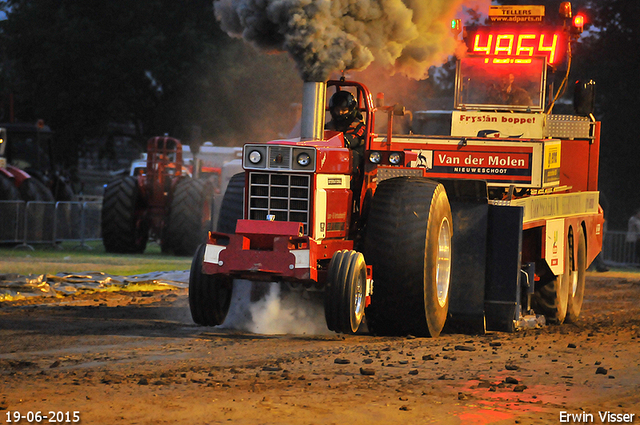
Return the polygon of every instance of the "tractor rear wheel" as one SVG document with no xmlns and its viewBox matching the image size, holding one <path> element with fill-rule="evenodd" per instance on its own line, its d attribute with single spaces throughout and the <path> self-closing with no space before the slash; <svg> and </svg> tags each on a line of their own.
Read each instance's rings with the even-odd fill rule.
<svg viewBox="0 0 640 425">
<path fill-rule="evenodd" d="M 141 253 L 145 250 L 149 234 L 148 224 L 145 219 L 145 205 L 136 177 L 127 176 L 111 182 L 107 186 L 104 193 L 101 217 L 102 235 L 103 243 L 107 252 L 120 253 Z"/>
<path fill-rule="evenodd" d="M 191 314 L 195 323 L 204 326 L 215 326 L 223 323 L 229 310 L 233 288 L 233 280 L 230 276 L 224 275 L 210 275 L 202 273 L 202 268 L 206 244 L 201 244 L 196 251 L 191 265 L 189 281 L 189 305 Z"/>
<path fill-rule="evenodd" d="M 340 250 L 334 253 L 329 266 L 325 291 L 325 316 L 327 325 L 329 329 L 340 333 L 355 334 L 363 321 L 366 292 L 366 267 L 363 255 L 355 251 Z"/>
<path fill-rule="evenodd" d="M 412 177 L 401 177 L 383 181 L 378 186 L 372 201 L 365 238 L 365 259 L 373 268 L 374 288 L 371 305 L 367 310 L 367 324 L 374 333 L 391 334 L 407 334 L 437 337 L 443 329 L 448 313 L 452 252 L 452 216 L 449 201 L 443 185 L 429 179 Z"/>
<path fill-rule="evenodd" d="M 210 229 L 212 205 L 214 189 L 211 183 L 205 180 L 183 179 L 177 183 L 173 192 L 168 222 L 162 242 L 162 251 L 171 250 L 175 255 L 184 256 L 192 256 L 200 244 L 204 242 Z"/>
<path fill-rule="evenodd" d="M 576 269 L 571 274 L 566 320 L 568 322 L 574 323 L 578 319 L 580 315 L 584 297 L 586 273 L 586 239 L 582 226 L 578 226 L 578 235 L 577 258 L 575 259 Z"/>
<path fill-rule="evenodd" d="M 217 225 L 217 232 L 232 234 L 235 233 L 237 220 L 243 218 L 243 205 L 245 181 L 245 177 L 244 173 L 238 173 L 231 177 L 222 200 L 219 219 Z"/>
</svg>

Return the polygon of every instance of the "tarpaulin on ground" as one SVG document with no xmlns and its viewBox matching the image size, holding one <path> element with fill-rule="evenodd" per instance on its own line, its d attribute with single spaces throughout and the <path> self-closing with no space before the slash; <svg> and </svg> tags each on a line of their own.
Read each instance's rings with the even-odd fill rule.
<svg viewBox="0 0 640 425">
<path fill-rule="evenodd" d="M 35 275 L 0 274 L 0 302 L 36 296 L 59 296 L 72 294 L 82 291 L 90 292 L 95 291 L 136 290 L 156 290 L 188 287 L 189 270 L 185 271 L 155 272 L 140 275 L 126 276 L 117 276 L 99 272 L 73 273 L 66 273 Z"/>
</svg>

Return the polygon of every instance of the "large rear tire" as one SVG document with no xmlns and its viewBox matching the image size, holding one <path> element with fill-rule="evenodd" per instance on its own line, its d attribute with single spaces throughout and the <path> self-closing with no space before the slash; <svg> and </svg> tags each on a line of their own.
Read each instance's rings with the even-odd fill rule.
<svg viewBox="0 0 640 425">
<path fill-rule="evenodd" d="M 243 205 L 245 181 L 245 176 L 243 172 L 236 174 L 230 179 L 223 197 L 221 205 L 219 219 L 217 225 L 217 232 L 232 234 L 235 233 L 237 220 L 243 218 Z"/>
<path fill-rule="evenodd" d="M 418 336 L 438 336 L 443 329 L 448 313 L 450 286 L 452 244 L 452 218 L 450 205 L 444 187 L 438 183 L 424 178 L 402 177 L 383 181 L 378 186 L 373 198 L 365 238 L 365 259 L 373 268 L 374 288 L 371 305 L 367 312 L 367 324 L 374 333 L 387 334 L 410 334 Z"/>
<path fill-rule="evenodd" d="M 202 273 L 202 268 L 206 244 L 202 244 L 197 249 L 191 265 L 189 281 L 189 301 L 190 311 L 193 319 L 196 324 L 204 326 L 216 326 L 223 323 L 227 315 L 231 301 L 233 286 L 233 280 L 230 276 L 222 275 L 210 275 Z"/>
<path fill-rule="evenodd" d="M 214 190 L 212 184 L 204 180 L 182 179 L 176 186 L 173 192 L 168 222 L 162 242 L 163 251 L 172 250 L 176 256 L 192 256 L 200 244 L 205 242 L 207 233 L 210 229 L 213 194 Z"/>
<path fill-rule="evenodd" d="M 102 235 L 103 243 L 107 252 L 118 253 L 141 253 L 145 250 L 149 235 L 148 224 L 145 219 L 145 207 L 136 178 L 129 176 L 110 182 L 106 187 L 103 199 L 103 206 L 101 215 Z"/>
<path fill-rule="evenodd" d="M 362 254 L 355 251 L 340 250 L 334 253 L 329 267 L 325 292 L 325 315 L 327 326 L 330 330 L 341 333 L 352 334 L 357 332 L 364 317 L 364 309 L 366 293 L 366 265 Z"/>
<path fill-rule="evenodd" d="M 575 260 L 575 270 L 571 274 L 566 320 L 567 322 L 574 323 L 579 318 L 583 302 L 585 289 L 586 271 L 586 240 L 583 228 L 579 225 L 578 234 L 577 258 Z"/>
</svg>

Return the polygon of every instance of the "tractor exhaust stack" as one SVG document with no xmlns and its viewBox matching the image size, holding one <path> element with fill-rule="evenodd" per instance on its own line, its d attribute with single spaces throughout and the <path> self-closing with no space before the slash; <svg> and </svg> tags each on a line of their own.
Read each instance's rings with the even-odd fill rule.
<svg viewBox="0 0 640 425">
<path fill-rule="evenodd" d="M 325 107 L 326 101 L 326 82 L 312 82 L 306 81 L 303 86 L 303 97 L 301 123 L 301 140 L 322 140 L 324 133 Z"/>
</svg>

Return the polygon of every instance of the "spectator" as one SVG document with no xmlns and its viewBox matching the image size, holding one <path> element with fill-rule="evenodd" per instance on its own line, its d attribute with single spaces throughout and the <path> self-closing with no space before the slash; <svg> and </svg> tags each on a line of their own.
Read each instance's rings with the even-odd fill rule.
<svg viewBox="0 0 640 425">
<path fill-rule="evenodd" d="M 640 258 L 640 244 L 637 239 L 640 239 L 640 209 L 632 216 L 631 216 L 628 222 L 628 229 L 626 237 L 626 242 L 632 244 L 634 250 L 634 254 L 633 263 L 638 265 Z"/>
</svg>

